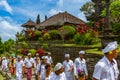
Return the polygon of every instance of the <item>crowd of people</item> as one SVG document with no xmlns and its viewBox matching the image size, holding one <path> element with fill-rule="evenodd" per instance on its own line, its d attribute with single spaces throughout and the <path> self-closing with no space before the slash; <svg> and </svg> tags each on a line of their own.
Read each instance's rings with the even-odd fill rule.
<svg viewBox="0 0 120 80">
<path fill-rule="evenodd" d="M 45 55 L 40 58 L 38 54 L 36 52 L 36 55 L 33 59 L 31 56 L 31 52 L 30 54 L 29 52 L 27 57 L 23 56 L 11 57 L 10 58 L 2 57 L 2 61 L 1 59 L 2 64 L 1 66 L 3 71 L 5 72 L 10 71 L 12 77 L 16 76 L 16 80 L 22 80 L 25 76 L 27 79 L 28 80 L 33 80 L 31 79 L 34 74 L 35 78 L 34 80 L 88 80 L 88 72 L 86 62 L 85 58 L 84 60 L 85 51 L 81 51 L 83 50 L 79 51 L 79 55 L 74 61 L 70 59 L 70 54 L 65 54 L 65 59 L 62 63 L 58 62 L 53 69 L 53 62 L 50 51 L 45 54 L 47 55 Z M 98 61 L 95 66 L 92 78 L 94 80 L 118 80 L 119 71 L 117 65 L 117 63 L 115 59 L 117 56 L 118 50 L 118 46 L 116 41 L 112 42 L 111 42 L 107 45 L 105 47 L 102 51 L 104 54 L 103 58 Z"/>
</svg>

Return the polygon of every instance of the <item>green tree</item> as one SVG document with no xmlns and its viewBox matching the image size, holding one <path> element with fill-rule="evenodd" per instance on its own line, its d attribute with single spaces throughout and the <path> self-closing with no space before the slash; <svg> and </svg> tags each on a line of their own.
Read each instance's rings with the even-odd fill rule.
<svg viewBox="0 0 120 80">
<path fill-rule="evenodd" d="M 95 13 L 95 9 L 94 5 L 96 5 L 92 2 L 88 2 L 84 4 L 80 9 L 80 11 L 82 11 L 85 15 L 88 21 L 89 20 L 94 20 Z"/>
<path fill-rule="evenodd" d="M 118 0 L 113 1 L 110 5 L 110 22 L 113 23 L 120 23 L 120 1 Z M 106 16 L 106 11 L 105 8 L 102 12 L 101 16 L 104 16 L 102 17 Z"/>
<path fill-rule="evenodd" d="M 8 52 L 9 52 L 12 45 L 14 45 L 14 43 L 15 43 L 13 39 L 10 39 L 4 42 L 5 51 Z"/>
<path fill-rule="evenodd" d="M 39 14 L 37 15 L 36 24 L 39 24 L 40 22 L 40 18 Z"/>
<path fill-rule="evenodd" d="M 112 2 L 110 6 L 110 10 L 111 12 L 110 16 L 111 22 L 116 23 L 120 23 L 120 1 L 119 0 L 115 0 L 117 1 Z"/>
<path fill-rule="evenodd" d="M 5 49 L 4 44 L 2 42 L 2 38 L 0 36 L 0 54 L 3 53 L 4 53 Z"/>
</svg>

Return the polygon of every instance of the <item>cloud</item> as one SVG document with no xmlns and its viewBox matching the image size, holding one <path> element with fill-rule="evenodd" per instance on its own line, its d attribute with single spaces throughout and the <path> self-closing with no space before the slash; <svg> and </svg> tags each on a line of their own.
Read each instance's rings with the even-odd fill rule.
<svg viewBox="0 0 120 80">
<path fill-rule="evenodd" d="M 79 13 L 78 12 L 77 17 L 86 22 L 87 22 L 87 21 L 84 14 L 83 13 Z"/>
<path fill-rule="evenodd" d="M 57 3 L 58 6 L 63 6 L 63 2 L 65 2 L 63 0 L 59 0 Z"/>
<path fill-rule="evenodd" d="M 12 12 L 13 10 L 9 4 L 8 4 L 6 0 L 1 0 L 0 2 L 0 6 L 4 7 L 8 13 L 9 12 L 10 14 L 14 14 Z"/>
<path fill-rule="evenodd" d="M 24 19 L 25 17 L 28 21 L 28 18 L 31 18 L 35 20 L 38 14 L 40 14 L 40 16 L 42 15 L 39 13 L 42 13 L 38 10 L 34 8 L 34 9 L 30 7 L 27 7 L 23 9 L 23 8 L 18 7 L 14 7 L 15 12 L 13 13 L 19 14 L 23 16 L 24 16 Z"/>
<path fill-rule="evenodd" d="M 73 0 L 70 2 L 75 3 L 84 3 L 88 1 L 91 1 L 89 0 Z"/>
<path fill-rule="evenodd" d="M 51 9 L 49 12 L 50 15 L 54 15 L 60 12 L 65 12 L 61 10 Z"/>
<path fill-rule="evenodd" d="M 6 16 L 5 18 L 1 17 L 0 18 L 0 29 L 1 27 L 0 32 L 0 36 L 2 37 L 3 41 L 9 39 L 10 38 L 15 39 L 15 36 L 16 32 L 20 32 L 22 29 L 19 24 L 18 24 L 14 22 L 13 21 L 9 16 L 8 18 L 10 19 L 6 19 Z"/>
</svg>

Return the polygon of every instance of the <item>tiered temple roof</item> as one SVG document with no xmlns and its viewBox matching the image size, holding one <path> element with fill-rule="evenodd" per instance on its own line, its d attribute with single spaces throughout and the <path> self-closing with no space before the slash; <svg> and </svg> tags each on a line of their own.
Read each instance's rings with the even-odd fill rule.
<svg viewBox="0 0 120 80">
<path fill-rule="evenodd" d="M 36 26 L 36 23 L 30 19 L 27 21 L 27 22 L 21 25 L 23 27 L 32 28 Z"/>
</svg>

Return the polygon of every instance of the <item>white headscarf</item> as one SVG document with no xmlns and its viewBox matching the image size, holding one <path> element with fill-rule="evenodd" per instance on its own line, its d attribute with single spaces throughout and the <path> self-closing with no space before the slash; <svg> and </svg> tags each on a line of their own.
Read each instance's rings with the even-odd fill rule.
<svg viewBox="0 0 120 80">
<path fill-rule="evenodd" d="M 69 54 L 65 54 L 65 57 L 70 57 L 70 55 Z"/>
<path fill-rule="evenodd" d="M 54 71 L 56 71 L 62 68 L 63 66 L 61 63 L 57 63 L 54 68 Z"/>
<path fill-rule="evenodd" d="M 85 51 L 79 51 L 79 54 L 85 54 Z"/>
<path fill-rule="evenodd" d="M 113 41 L 115 42 L 110 42 L 103 50 L 102 48 L 102 52 L 105 53 L 115 50 L 118 46 L 117 41 Z"/>
</svg>

